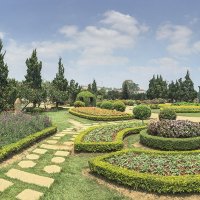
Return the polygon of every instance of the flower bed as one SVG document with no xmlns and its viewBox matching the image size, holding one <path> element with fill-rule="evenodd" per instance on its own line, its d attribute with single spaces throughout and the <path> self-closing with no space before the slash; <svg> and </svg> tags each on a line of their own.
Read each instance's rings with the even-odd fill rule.
<svg viewBox="0 0 200 200">
<path fill-rule="evenodd" d="M 78 108 L 73 108 L 69 110 L 69 114 L 70 113 L 77 116 L 88 119 L 98 121 L 110 121 L 121 120 L 125 120 L 132 119 L 133 117 L 133 116 L 127 113 L 121 112 L 115 110 L 111 110 L 103 109 L 95 107 L 76 107 Z"/>
<path fill-rule="evenodd" d="M 128 135 L 131 134 L 135 134 L 146 128 L 146 126 L 141 124 L 142 123 L 129 123 L 131 124 L 125 123 L 123 123 L 118 125 L 114 125 L 98 126 L 90 128 L 78 135 L 75 140 L 75 150 L 81 152 L 81 151 L 86 152 L 103 152 L 114 151 L 119 150 L 123 148 L 123 138 Z"/>
<path fill-rule="evenodd" d="M 34 116 L 26 114 L 21 113 L 16 115 L 12 113 L 6 112 L 5 112 L 0 115 L 0 148 L 1 148 L 12 143 L 14 143 L 25 137 L 34 133 L 42 130 L 48 127 L 52 126 L 52 124 L 50 120 L 47 116 L 43 116 L 35 115 Z"/>
<path fill-rule="evenodd" d="M 94 173 L 101 175 L 111 180 L 121 184 L 126 185 L 134 189 L 140 189 L 151 192 L 164 193 L 178 193 L 185 192 L 189 193 L 194 192 L 200 192 L 200 172 L 199 168 L 200 164 L 200 157 L 199 155 L 200 151 L 180 152 L 149 151 L 136 149 L 132 149 L 130 150 L 125 150 L 97 157 L 90 160 L 89 163 L 90 170 Z"/>
<path fill-rule="evenodd" d="M 169 106 L 164 105 L 159 107 L 162 109 L 163 108 L 168 108 L 173 110 L 177 113 L 199 113 L 200 111 L 200 106 L 183 105 L 182 107 L 182 105 L 178 106 L 173 106 L 175 105 Z"/>
</svg>

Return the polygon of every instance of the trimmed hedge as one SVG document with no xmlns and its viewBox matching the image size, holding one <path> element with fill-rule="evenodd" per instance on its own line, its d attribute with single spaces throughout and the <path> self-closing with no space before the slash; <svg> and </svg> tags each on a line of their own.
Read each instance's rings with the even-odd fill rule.
<svg viewBox="0 0 200 200">
<path fill-rule="evenodd" d="M 161 109 L 164 108 L 168 108 L 173 110 L 177 113 L 200 113 L 200 106 L 189 106 L 191 105 L 187 106 L 181 106 L 183 105 L 177 106 L 173 106 L 174 105 L 170 106 L 162 106 Z"/>
<path fill-rule="evenodd" d="M 133 128 L 127 128 L 123 130 L 118 132 L 114 141 L 112 142 L 83 142 L 83 140 L 84 136 L 88 134 L 91 131 L 97 128 L 99 126 L 94 126 L 96 127 L 92 127 L 84 131 L 77 136 L 75 140 L 74 147 L 75 151 L 82 152 L 107 152 L 121 150 L 123 147 L 123 139 L 127 136 L 131 134 L 136 134 L 140 132 L 142 130 L 146 128 L 146 126 L 137 127 Z"/>
<path fill-rule="evenodd" d="M 142 153 L 159 154 L 181 154 L 177 151 L 173 152 L 153 151 L 142 150 L 136 149 L 132 149 L 130 150 L 125 150 L 101 156 L 94 158 L 89 161 L 89 167 L 92 172 L 103 176 L 110 180 L 114 181 L 121 184 L 128 186 L 135 190 L 140 189 L 150 192 L 165 193 L 183 193 L 200 192 L 200 175 L 195 175 L 173 176 L 164 176 L 142 173 L 136 171 L 121 167 L 112 165 L 104 160 L 114 155 L 119 155 L 130 152 Z M 194 154 L 200 151 L 186 151 L 181 153 L 186 154 Z"/>
<path fill-rule="evenodd" d="M 51 126 L 53 127 L 49 127 L 41 131 L 37 132 L 22 139 L 14 143 L 7 145 L 0 149 L 0 161 L 1 161 L 10 156 L 14 154 L 27 147 L 35 142 L 40 140 L 41 139 L 53 134 L 57 131 L 57 127 L 55 126 Z"/>
<path fill-rule="evenodd" d="M 156 136 L 151 135 L 147 133 L 147 130 L 144 130 L 140 132 L 140 143 L 152 148 L 164 150 L 191 150 L 198 149 L 200 146 L 200 135 L 199 137 L 183 138 L 167 138 Z"/>
<path fill-rule="evenodd" d="M 129 120 L 134 118 L 134 116 L 129 114 L 122 116 L 101 116 L 87 115 L 82 113 L 76 112 L 72 109 L 71 110 L 70 108 L 69 113 L 79 117 L 91 120 L 98 121 L 112 121 L 125 120 Z"/>
</svg>

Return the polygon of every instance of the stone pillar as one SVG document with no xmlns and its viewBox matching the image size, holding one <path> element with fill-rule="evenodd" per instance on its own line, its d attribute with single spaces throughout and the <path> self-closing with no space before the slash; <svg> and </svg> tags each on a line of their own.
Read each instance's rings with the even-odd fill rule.
<svg viewBox="0 0 200 200">
<path fill-rule="evenodd" d="M 14 104 L 15 114 L 21 113 L 22 102 L 21 102 L 20 98 L 17 98 Z"/>
</svg>

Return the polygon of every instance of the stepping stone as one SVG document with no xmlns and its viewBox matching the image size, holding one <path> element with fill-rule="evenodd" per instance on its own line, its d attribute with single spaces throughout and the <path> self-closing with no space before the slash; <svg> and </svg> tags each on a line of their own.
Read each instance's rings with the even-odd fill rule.
<svg viewBox="0 0 200 200">
<path fill-rule="evenodd" d="M 41 147 L 46 149 L 57 150 L 71 150 L 71 148 L 65 145 L 56 145 L 42 144 Z"/>
<path fill-rule="evenodd" d="M 8 177 L 16 179 L 26 183 L 33 184 L 40 186 L 47 187 L 49 188 L 51 186 L 54 181 L 54 179 L 48 177 L 42 176 L 37 175 L 32 173 L 26 172 L 20 170 L 14 169 L 10 169 L 6 174 Z"/>
<path fill-rule="evenodd" d="M 35 153 L 40 154 L 44 154 L 48 151 L 45 149 L 36 148 L 36 149 L 31 152 Z"/>
<path fill-rule="evenodd" d="M 13 185 L 13 183 L 4 179 L 0 178 L 0 192 L 2 192 L 8 188 L 9 187 Z"/>
<path fill-rule="evenodd" d="M 58 156 L 62 156 L 66 157 L 70 155 L 70 152 L 66 151 L 58 151 L 53 155 Z"/>
<path fill-rule="evenodd" d="M 74 144 L 74 142 L 66 141 L 68 142 L 64 142 L 63 144 L 69 146 L 73 146 Z"/>
<path fill-rule="evenodd" d="M 61 171 L 61 167 L 60 167 L 56 165 L 47 165 L 49 166 L 45 166 L 43 170 L 48 173 L 50 174 L 53 173 L 59 173 Z"/>
<path fill-rule="evenodd" d="M 55 140 L 48 140 L 44 142 L 47 142 L 45 143 L 52 144 L 56 144 L 58 142 Z"/>
<path fill-rule="evenodd" d="M 55 157 L 51 159 L 51 162 L 56 163 L 63 163 L 65 160 L 65 158 L 61 157 Z"/>
<path fill-rule="evenodd" d="M 24 190 L 16 196 L 17 199 L 22 200 L 39 200 L 41 196 L 42 198 L 43 194 L 43 193 L 30 189 L 26 189 Z"/>
<path fill-rule="evenodd" d="M 37 164 L 35 162 L 31 161 L 22 161 L 18 163 L 19 166 L 23 168 L 31 168 L 35 166 Z"/>
<path fill-rule="evenodd" d="M 54 136 L 57 136 L 62 137 L 66 135 L 65 133 L 59 133 Z"/>
<path fill-rule="evenodd" d="M 26 157 L 26 158 L 31 160 L 35 160 L 39 159 L 39 155 L 35 154 L 28 154 Z"/>
</svg>

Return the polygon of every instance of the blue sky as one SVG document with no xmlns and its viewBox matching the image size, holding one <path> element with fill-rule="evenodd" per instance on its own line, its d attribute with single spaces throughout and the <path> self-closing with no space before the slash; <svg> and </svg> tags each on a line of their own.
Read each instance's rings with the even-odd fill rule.
<svg viewBox="0 0 200 200">
<path fill-rule="evenodd" d="M 139 84 L 141 88 L 147 89 L 149 79 L 155 74 L 161 74 L 166 80 L 170 81 L 185 76 L 187 68 L 188 69 L 195 84 L 195 89 L 200 83 L 199 75 L 200 71 L 199 57 L 200 55 L 200 16 L 199 11 L 200 5 L 200 1 L 196 0 L 169 0 L 165 1 L 157 0 L 67 0 L 20 0 L 16 1 L 10 0 L 0 0 L 1 5 L 0 20 L 0 36 L 3 40 L 6 55 L 5 59 L 9 67 L 10 73 L 8 75 L 22 81 L 26 72 L 25 60 L 30 56 L 33 49 L 37 48 L 39 58 L 43 63 L 42 75 L 45 80 L 52 80 L 57 72 L 58 59 L 61 55 L 65 68 L 65 74 L 68 79 L 74 79 L 82 85 L 86 85 L 96 79 L 99 86 L 117 87 L 121 87 L 123 80 L 130 79 Z"/>
</svg>

